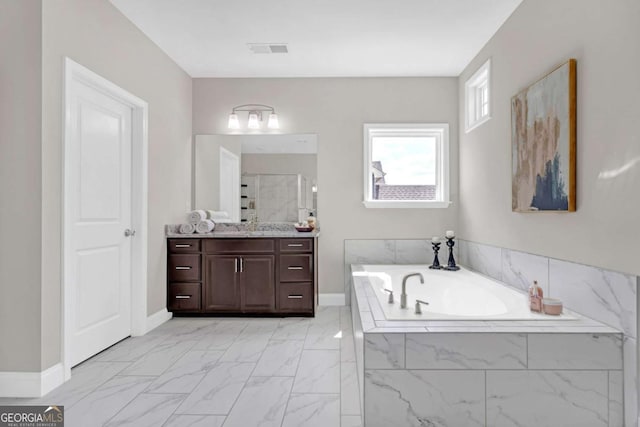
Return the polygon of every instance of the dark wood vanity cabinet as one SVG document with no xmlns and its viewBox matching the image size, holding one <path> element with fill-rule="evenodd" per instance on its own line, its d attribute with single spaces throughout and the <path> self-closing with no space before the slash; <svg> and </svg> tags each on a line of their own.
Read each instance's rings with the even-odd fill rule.
<svg viewBox="0 0 640 427">
<path fill-rule="evenodd" d="M 303 315 L 313 315 L 316 302 L 315 242 L 313 238 L 206 238 L 202 239 L 168 239 L 168 310 L 175 314 L 186 313 L 219 314 L 229 313 Z"/>
<path fill-rule="evenodd" d="M 241 257 L 241 309 L 245 312 L 270 312 L 274 311 L 276 307 L 275 298 L 275 255 L 249 255 Z"/>
<path fill-rule="evenodd" d="M 280 239 L 279 244 L 280 259 L 279 264 L 278 305 L 280 312 L 293 312 L 309 310 L 313 310 L 313 305 L 315 301 L 315 276 L 314 259 L 315 253 L 313 239 Z"/>
<path fill-rule="evenodd" d="M 240 311 L 240 289 L 238 269 L 239 262 L 237 257 L 226 255 L 205 255 L 204 260 L 205 270 L 205 276 L 211 279 L 205 281 L 203 289 L 203 305 L 202 309 L 205 311 L 228 311 L 235 312 Z"/>
<path fill-rule="evenodd" d="M 205 255 L 205 265 L 206 279 L 204 283 L 204 311 L 256 312 L 261 311 L 269 312 L 275 310 L 275 279 L 274 275 L 275 255 L 244 255 L 240 256 L 220 255 Z"/>
</svg>

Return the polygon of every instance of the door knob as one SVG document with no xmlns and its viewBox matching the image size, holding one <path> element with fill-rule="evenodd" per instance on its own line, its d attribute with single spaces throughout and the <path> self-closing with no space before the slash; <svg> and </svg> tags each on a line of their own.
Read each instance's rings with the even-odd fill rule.
<svg viewBox="0 0 640 427">
<path fill-rule="evenodd" d="M 131 237 L 135 236 L 136 231 L 134 230 L 129 229 L 125 229 L 124 234 L 125 237 Z"/>
</svg>

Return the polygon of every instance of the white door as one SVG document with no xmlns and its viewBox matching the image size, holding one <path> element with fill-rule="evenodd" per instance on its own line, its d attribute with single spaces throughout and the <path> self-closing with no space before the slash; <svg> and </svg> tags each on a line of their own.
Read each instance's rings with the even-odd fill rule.
<svg viewBox="0 0 640 427">
<path fill-rule="evenodd" d="M 220 210 L 228 213 L 233 222 L 240 222 L 240 157 L 220 146 Z"/>
<path fill-rule="evenodd" d="M 131 236 L 125 236 L 125 231 L 131 227 L 132 108 L 82 82 L 73 80 L 67 107 L 70 133 L 67 144 L 66 169 L 65 219 L 67 235 L 65 279 L 70 292 L 66 293 L 69 325 L 65 326 L 69 341 L 69 360 L 73 366 L 130 335 L 131 331 Z"/>
</svg>

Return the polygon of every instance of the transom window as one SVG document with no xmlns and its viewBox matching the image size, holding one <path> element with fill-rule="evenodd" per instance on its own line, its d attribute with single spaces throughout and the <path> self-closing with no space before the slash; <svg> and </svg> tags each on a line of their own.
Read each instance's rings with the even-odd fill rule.
<svg viewBox="0 0 640 427">
<path fill-rule="evenodd" d="M 448 124 L 364 124 L 364 205 L 369 208 L 443 208 L 449 206 L 449 131 Z"/>
<path fill-rule="evenodd" d="M 490 119 L 490 60 L 488 60 L 465 82 L 465 130 L 468 132 Z"/>
</svg>

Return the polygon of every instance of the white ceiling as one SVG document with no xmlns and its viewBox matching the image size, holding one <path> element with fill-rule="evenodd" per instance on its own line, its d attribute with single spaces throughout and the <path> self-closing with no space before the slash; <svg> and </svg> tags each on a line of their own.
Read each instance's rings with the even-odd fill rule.
<svg viewBox="0 0 640 427">
<path fill-rule="evenodd" d="M 115 6 L 193 77 L 282 77 L 457 76 L 523 0 L 253 0 L 235 1 L 213 0 L 110 0 Z M 255 54 L 250 51 L 247 43 L 288 44 L 289 54 Z"/>
</svg>

